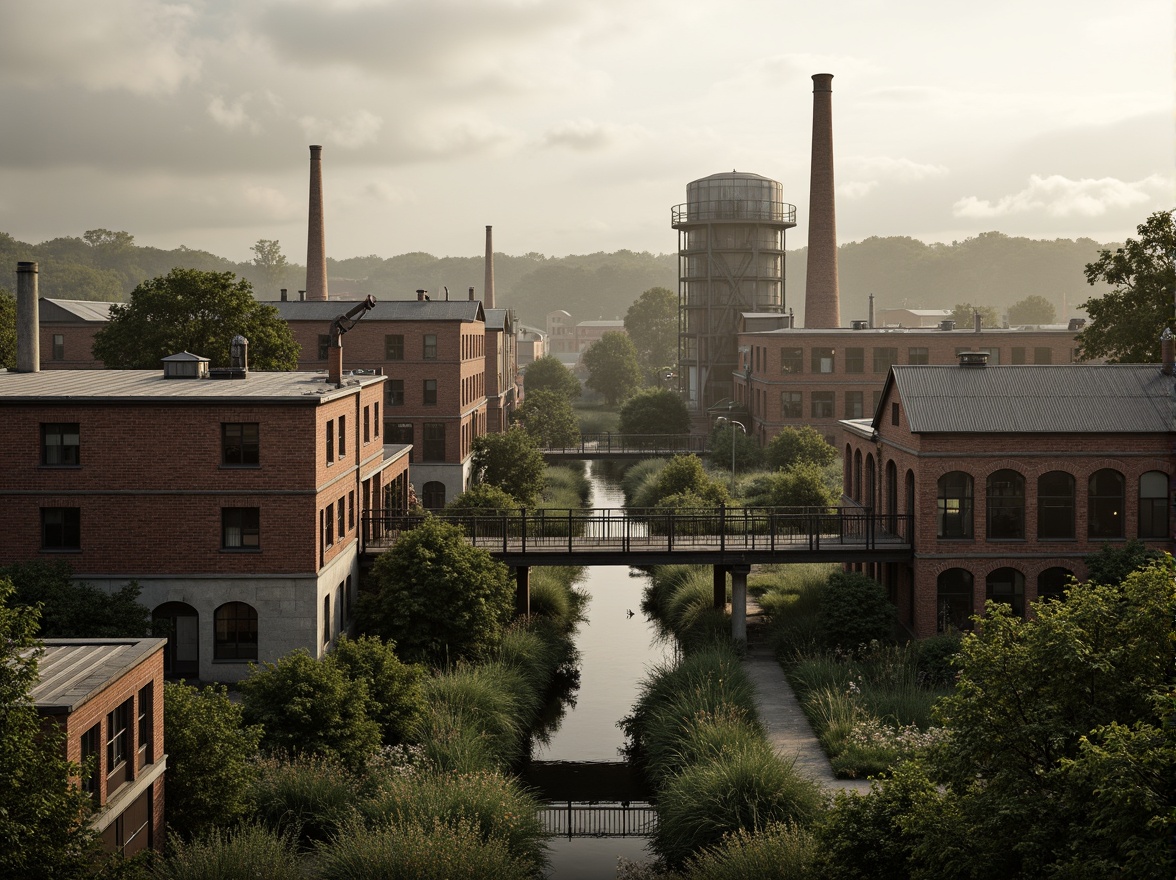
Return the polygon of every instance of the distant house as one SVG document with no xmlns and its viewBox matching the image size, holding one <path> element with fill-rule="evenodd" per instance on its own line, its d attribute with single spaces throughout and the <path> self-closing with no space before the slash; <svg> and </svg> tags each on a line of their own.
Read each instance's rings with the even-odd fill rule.
<svg viewBox="0 0 1176 880">
<path fill-rule="evenodd" d="M 928 328 L 938 327 L 943 321 L 951 318 L 953 311 L 945 309 L 920 309 L 892 308 L 890 309 L 878 309 L 875 316 L 875 326 L 880 328 L 885 327 Z"/>
<path fill-rule="evenodd" d="M 522 325 L 518 325 L 517 334 L 517 355 L 519 368 L 523 369 L 529 364 L 545 356 L 548 352 L 548 337 L 546 332 L 537 328 Z"/>
<path fill-rule="evenodd" d="M 47 639 L 39 666 L 39 678 L 30 695 L 39 713 L 65 730 L 67 759 L 80 765 L 93 764 L 93 773 L 81 783 L 92 799 L 95 811 L 90 821 L 109 851 L 130 856 L 149 848 L 162 849 L 164 838 L 164 777 L 167 763 L 163 718 L 163 666 L 165 638 L 124 639 Z"/>
<path fill-rule="evenodd" d="M 92 348 L 95 335 L 109 320 L 111 307 L 116 303 L 99 301 L 40 298 L 39 306 L 41 369 L 103 369 L 103 363 L 92 355 Z"/>
</svg>

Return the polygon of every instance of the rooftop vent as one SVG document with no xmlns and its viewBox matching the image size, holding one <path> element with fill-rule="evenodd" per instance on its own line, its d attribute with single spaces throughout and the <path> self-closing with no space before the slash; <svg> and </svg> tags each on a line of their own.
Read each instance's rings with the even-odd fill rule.
<svg viewBox="0 0 1176 880">
<path fill-rule="evenodd" d="M 1072 332 L 1078 331 L 1084 328 L 1086 324 L 1086 319 L 1082 318 L 1070 318 L 1068 324 L 1068 330 Z"/>
<path fill-rule="evenodd" d="M 959 362 L 961 367 L 978 367 L 982 368 L 987 366 L 989 355 L 989 351 L 964 351 L 959 353 Z"/>
<path fill-rule="evenodd" d="M 939 329 L 943 331 L 954 331 L 955 327 L 955 320 L 942 320 L 939 325 Z"/>
<path fill-rule="evenodd" d="M 856 331 L 868 329 L 870 323 L 866 320 L 853 320 L 851 323 L 851 328 Z"/>
<path fill-rule="evenodd" d="M 204 379 L 209 377 L 209 359 L 189 352 L 185 351 L 162 359 L 165 379 Z"/>
</svg>

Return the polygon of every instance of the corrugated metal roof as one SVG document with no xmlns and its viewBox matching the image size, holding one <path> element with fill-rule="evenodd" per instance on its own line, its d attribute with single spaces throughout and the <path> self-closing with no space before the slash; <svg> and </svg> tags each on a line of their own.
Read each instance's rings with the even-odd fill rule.
<svg viewBox="0 0 1176 880">
<path fill-rule="evenodd" d="M 110 308 L 117 303 L 102 301 L 94 301 L 39 298 L 39 319 L 45 323 L 82 321 L 104 323 L 109 320 Z"/>
<path fill-rule="evenodd" d="M 44 641 L 45 651 L 38 665 L 39 681 L 31 690 L 31 698 L 40 711 L 54 714 L 73 711 L 95 696 L 113 681 L 162 648 L 167 640 L 163 638 L 121 639 L 48 639 Z"/>
<path fill-rule="evenodd" d="M 485 323 L 488 328 L 492 328 L 496 330 L 505 330 L 509 322 L 509 310 L 505 309 L 492 308 L 484 310 L 485 316 Z"/>
<path fill-rule="evenodd" d="M 896 385 L 912 432 L 944 433 L 1152 433 L 1176 430 L 1173 415 L 1173 378 L 1163 376 L 1156 365 L 1069 364 L 970 367 L 950 366 L 895 366 L 887 383 Z"/>
<path fill-rule="evenodd" d="M 485 319 L 480 301 L 461 300 L 441 301 L 395 300 L 380 300 L 362 319 L 367 322 L 375 320 L 396 321 L 481 321 Z M 285 321 L 309 321 L 330 322 L 359 301 L 329 300 L 325 302 L 317 301 L 304 301 L 270 302 Z"/>
<path fill-rule="evenodd" d="M 202 402 L 276 401 L 289 402 L 300 400 L 316 403 L 354 392 L 355 386 L 383 380 L 375 375 L 345 376 L 342 389 L 337 389 L 327 382 L 327 372 L 249 372 L 245 379 L 164 379 L 162 368 L 158 371 L 140 370 L 48 370 L 34 373 L 0 372 L 0 404 L 25 404 L 42 401 L 103 402 L 156 400 L 167 401 L 195 400 Z"/>
</svg>

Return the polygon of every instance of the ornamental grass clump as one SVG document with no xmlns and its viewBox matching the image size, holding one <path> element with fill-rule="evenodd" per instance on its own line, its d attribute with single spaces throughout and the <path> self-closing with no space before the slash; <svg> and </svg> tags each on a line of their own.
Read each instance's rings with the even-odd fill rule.
<svg viewBox="0 0 1176 880">
<path fill-rule="evenodd" d="M 319 756 L 305 755 L 287 759 L 264 759 L 259 762 L 259 769 L 253 792 L 257 819 L 276 834 L 289 836 L 304 845 L 329 839 L 349 817 L 362 799 L 362 778 L 350 772 L 337 760 Z"/>
<path fill-rule="evenodd" d="M 430 739 L 435 732 L 434 725 L 442 729 L 449 723 L 455 724 L 463 737 L 472 732 L 484 739 L 493 761 L 482 768 L 504 768 L 520 757 L 524 751 L 530 722 L 536 715 L 540 696 L 527 690 L 525 677 L 519 671 L 495 662 L 478 665 L 462 664 L 449 671 L 435 676 L 424 684 L 426 701 L 429 707 L 415 739 L 425 746 L 427 753 L 431 751 Z"/>
<path fill-rule="evenodd" d="M 151 865 L 149 876 L 155 880 L 298 880 L 306 878 L 294 839 L 289 835 L 256 825 L 242 825 L 231 831 L 215 830 L 205 837 L 186 842 L 174 837 L 169 840 L 169 855 Z"/>
<path fill-rule="evenodd" d="M 767 880 L 771 878 L 787 878 L 791 880 L 815 880 L 819 876 L 816 869 L 818 855 L 816 838 L 809 832 L 793 823 L 776 823 L 756 833 L 740 830 L 727 835 L 719 845 L 690 858 L 681 871 L 681 880 Z"/>
</svg>

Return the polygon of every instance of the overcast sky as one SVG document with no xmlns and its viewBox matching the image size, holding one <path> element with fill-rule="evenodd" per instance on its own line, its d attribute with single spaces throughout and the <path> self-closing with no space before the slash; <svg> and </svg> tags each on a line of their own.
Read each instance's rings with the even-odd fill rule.
<svg viewBox="0 0 1176 880">
<path fill-rule="evenodd" d="M 556 256 L 622 249 L 668 253 L 678 247 L 669 214 L 691 180 L 734 168 L 775 178 L 799 213 L 787 247 L 802 247 L 806 239 L 813 73 L 832 72 L 838 240 L 897 235 L 944 242 L 991 230 L 1037 238 L 1123 239 L 1152 211 L 1176 207 L 1173 0 L 992 0 L 981 4 L 956 0 L 342 0 L 0 0 L 0 230 L 32 243 L 100 227 L 131 232 L 139 244 L 203 249 L 241 261 L 258 238 L 279 239 L 289 260 L 305 262 L 309 144 L 322 144 L 328 252 L 333 258 L 425 251 L 441 257 L 482 254 L 485 224 L 493 225 L 496 251 Z"/>
</svg>

